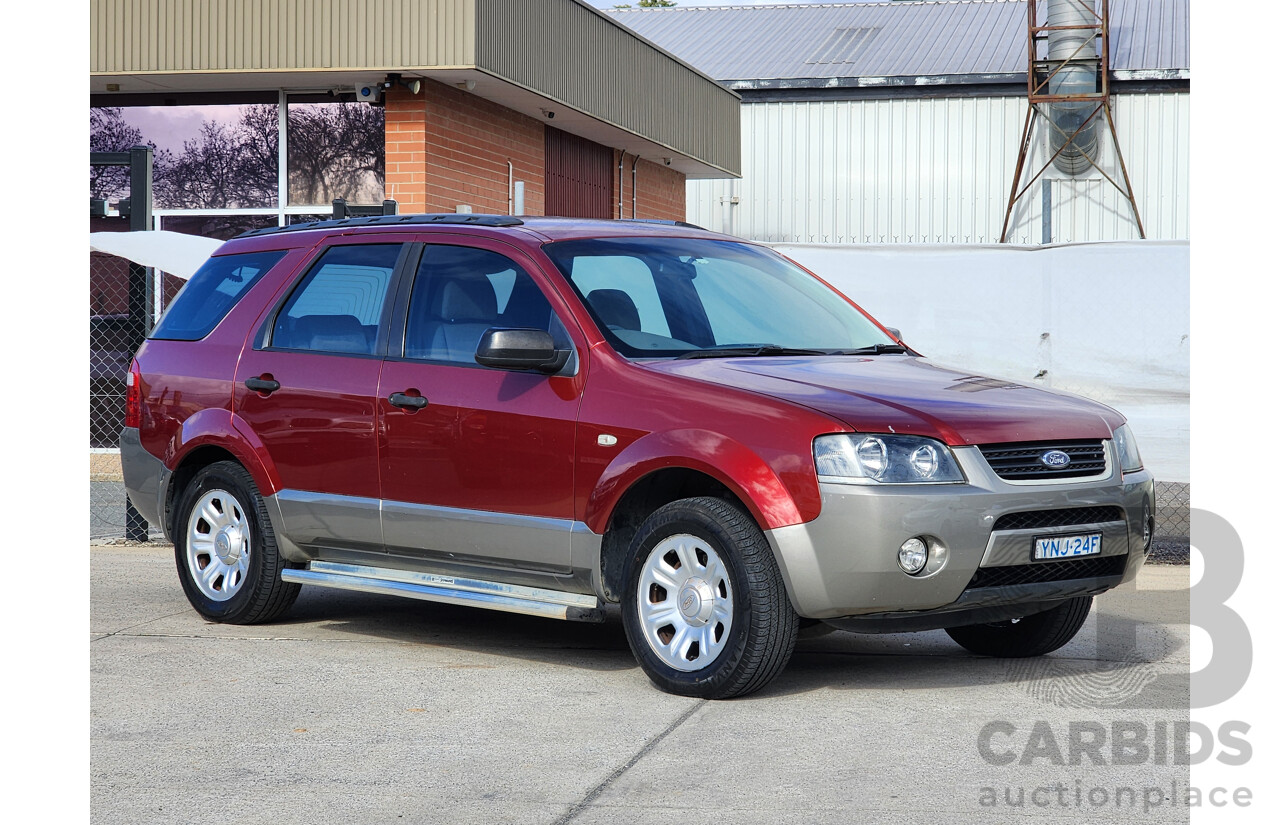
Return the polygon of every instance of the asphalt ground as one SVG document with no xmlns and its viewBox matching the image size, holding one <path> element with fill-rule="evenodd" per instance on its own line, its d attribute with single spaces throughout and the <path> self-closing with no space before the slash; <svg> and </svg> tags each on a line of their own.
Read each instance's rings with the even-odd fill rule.
<svg viewBox="0 0 1280 825">
<path fill-rule="evenodd" d="M 834 632 L 802 639 L 787 670 L 765 690 L 740 700 L 710 702 L 666 695 L 653 688 L 632 660 L 618 617 L 600 625 L 568 623 L 404 599 L 307 587 L 282 622 L 248 627 L 208 624 L 189 607 L 178 584 L 170 545 L 91 546 L 91 811 L 96 823 L 544 823 L 1187 822 L 1188 767 L 1173 764 L 1172 732 L 1187 724 L 1189 697 L 1189 566 L 1147 565 L 1137 583 L 1101 596 L 1082 634 L 1057 653 L 1037 660 L 991 660 L 966 653 L 941 632 L 876 636 Z"/>
</svg>

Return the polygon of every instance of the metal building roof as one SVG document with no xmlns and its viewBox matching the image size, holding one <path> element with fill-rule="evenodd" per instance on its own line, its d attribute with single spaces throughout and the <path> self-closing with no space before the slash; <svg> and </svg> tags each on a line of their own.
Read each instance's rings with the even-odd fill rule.
<svg viewBox="0 0 1280 825">
<path fill-rule="evenodd" d="M 723 83 L 761 80 L 886 77 L 1026 76 L 1027 8 L 1024 0 L 951 0 L 947 2 L 904 2 L 614 9 L 607 14 L 664 49 Z M 1189 78 L 1188 0 L 1110 0 L 1112 69 L 1119 78 Z"/>
</svg>

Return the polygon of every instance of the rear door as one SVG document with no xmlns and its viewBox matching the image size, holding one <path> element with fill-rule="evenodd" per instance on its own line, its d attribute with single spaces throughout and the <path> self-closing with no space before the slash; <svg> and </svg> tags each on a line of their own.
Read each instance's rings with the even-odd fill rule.
<svg viewBox="0 0 1280 825">
<path fill-rule="evenodd" d="M 583 339 L 564 309 L 553 308 L 561 300 L 539 282 L 535 265 L 514 248 L 499 242 L 464 236 L 430 236 L 412 279 L 403 285 L 403 340 L 393 342 L 382 372 L 377 408 L 385 445 L 382 460 L 383 530 L 389 552 L 411 557 L 559 572 L 570 569 L 570 533 L 574 514 L 573 478 L 576 419 L 583 386 Z M 477 364 L 474 355 L 482 333 L 492 327 L 546 329 L 560 346 L 575 348 L 570 364 L 557 375 L 491 369 Z"/>
<path fill-rule="evenodd" d="M 277 495 L 288 537 L 303 547 L 342 547 L 382 551 L 379 511 L 379 479 L 376 399 L 382 359 L 387 350 L 392 299 L 399 274 L 411 247 L 400 237 L 364 235 L 357 238 L 336 238 L 318 247 L 303 275 L 265 317 L 251 345 L 246 347 L 236 371 L 235 410 L 260 439 L 277 471 L 282 485 Z"/>
</svg>

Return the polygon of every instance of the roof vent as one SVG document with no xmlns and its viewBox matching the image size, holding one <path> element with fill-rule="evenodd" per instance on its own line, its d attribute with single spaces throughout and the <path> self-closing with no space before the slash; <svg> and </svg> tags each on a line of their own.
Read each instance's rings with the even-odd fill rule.
<svg viewBox="0 0 1280 825">
<path fill-rule="evenodd" d="M 880 27 L 862 27 L 860 28 L 836 28 L 806 60 L 805 64 L 844 64 L 855 63 L 862 56 L 881 29 Z"/>
</svg>

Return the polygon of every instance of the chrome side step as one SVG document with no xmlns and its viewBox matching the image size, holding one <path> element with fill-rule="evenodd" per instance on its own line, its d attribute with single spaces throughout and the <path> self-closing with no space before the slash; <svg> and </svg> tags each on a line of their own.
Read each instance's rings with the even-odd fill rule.
<svg viewBox="0 0 1280 825">
<path fill-rule="evenodd" d="M 286 569 L 282 571 L 282 579 L 289 582 L 399 596 L 458 605 L 479 607 L 549 618 L 599 622 L 604 620 L 604 613 L 596 596 L 386 568 L 318 561 L 311 561 L 307 569 Z"/>
</svg>

